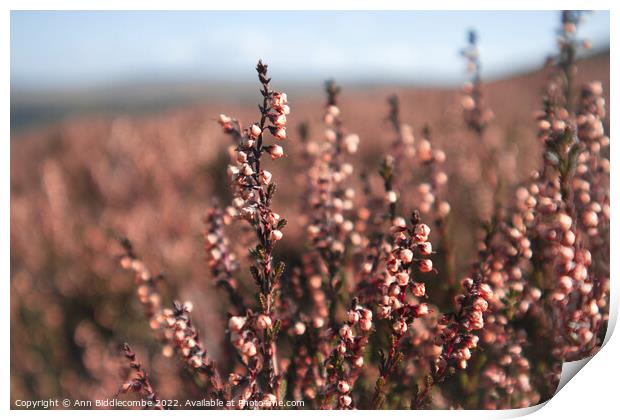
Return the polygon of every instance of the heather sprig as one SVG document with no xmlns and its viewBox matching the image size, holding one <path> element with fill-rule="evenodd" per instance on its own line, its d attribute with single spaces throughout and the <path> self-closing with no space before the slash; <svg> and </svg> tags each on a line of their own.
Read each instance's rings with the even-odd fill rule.
<svg viewBox="0 0 620 420">
<path fill-rule="evenodd" d="M 158 410 L 163 410 L 164 408 L 150 381 L 149 377 L 145 369 L 144 369 L 129 345 L 124 342 L 123 347 L 124 356 L 129 361 L 129 367 L 132 371 L 131 377 L 123 384 L 117 394 L 124 393 L 133 392 L 151 404 L 144 408 L 150 408 Z"/>
<path fill-rule="evenodd" d="M 432 246 L 429 240 L 430 229 L 427 225 L 422 223 L 418 212 L 414 211 L 411 216 L 409 225 L 403 218 L 396 218 L 391 229 L 392 237 L 391 249 L 385 258 L 383 272 L 376 278 L 376 283 L 378 299 L 376 312 L 379 319 L 387 319 L 391 324 L 390 341 L 387 353 L 382 350 L 380 354 L 379 377 L 376 382 L 372 404 L 373 408 L 381 408 L 384 404 L 389 378 L 398 367 L 404 356 L 399 349 L 400 342 L 415 319 L 426 316 L 429 312 L 428 303 L 420 301 L 426 296 L 425 284 L 417 277 L 422 273 L 428 273 L 433 271 L 433 264 L 429 257 L 432 253 Z"/>
<path fill-rule="evenodd" d="M 364 354 L 373 326 L 372 320 L 373 316 L 372 311 L 359 305 L 355 298 L 346 315 L 346 321 L 338 331 L 338 341 L 328 358 L 326 364 L 327 378 L 326 387 L 324 391 L 322 409 L 332 406 L 332 397 L 336 396 L 336 406 L 340 409 L 350 409 L 355 407 L 352 395 L 353 388 L 364 365 Z"/>
<path fill-rule="evenodd" d="M 171 357 L 176 350 L 188 369 L 199 376 L 205 375 L 210 384 L 211 392 L 217 397 L 223 399 L 225 393 L 224 384 L 221 379 L 219 372 L 214 363 L 209 357 L 205 347 L 201 343 L 198 333 L 193 325 L 190 315 L 194 305 L 190 302 L 180 303 L 175 301 L 172 308 L 161 308 L 161 296 L 155 286 L 155 280 L 161 278 L 161 276 L 152 277 L 151 273 L 142 260 L 137 257 L 129 240 L 125 238 L 120 241 L 126 253 L 120 257 L 120 263 L 123 268 L 134 272 L 137 285 L 137 293 L 139 301 L 144 307 L 149 319 L 149 324 L 164 344 L 162 351 L 164 356 Z"/>
<path fill-rule="evenodd" d="M 248 366 L 254 383 L 256 366 L 260 366 L 259 370 L 265 382 L 264 398 L 278 395 L 280 377 L 277 359 L 276 339 L 280 326 L 280 321 L 274 319 L 275 313 L 274 306 L 276 302 L 280 278 L 284 270 L 284 264 L 273 261 L 273 250 L 276 243 L 283 238 L 282 230 L 288 221 L 272 210 L 271 206 L 276 187 L 272 179 L 272 174 L 261 166 L 264 153 L 268 153 L 275 160 L 283 156 L 284 152 L 281 146 L 276 143 L 267 146 L 265 134 L 269 133 L 279 143 L 287 138 L 286 128 L 287 116 L 290 112 L 287 95 L 273 90 L 270 85 L 271 80 L 268 76 L 267 65 L 259 61 L 256 68 L 261 86 L 263 101 L 259 107 L 261 120 L 244 129 L 238 120 L 221 115 L 219 121 L 224 131 L 232 136 L 237 142 L 236 153 L 236 165 L 230 165 L 228 170 L 234 197 L 233 204 L 239 211 L 240 218 L 246 220 L 254 229 L 258 243 L 256 247 L 249 251 L 255 263 L 250 267 L 250 272 L 258 288 L 258 311 L 247 313 L 249 332 L 253 334 L 246 347 L 252 344 L 257 345 L 262 360 L 255 366 Z M 247 351 L 243 354 L 247 357 L 254 357 L 253 351 Z M 253 396 L 257 390 L 252 389 Z"/>
<path fill-rule="evenodd" d="M 246 305 L 243 297 L 240 293 L 237 282 L 235 278 L 235 273 L 239 268 L 239 263 L 236 256 L 229 248 L 229 242 L 224 233 L 225 218 L 224 211 L 216 202 L 211 208 L 207 209 L 204 218 L 205 230 L 204 235 L 205 251 L 209 268 L 215 284 L 225 290 L 231 303 L 235 308 L 238 314 L 244 314 L 246 310 Z"/>
<path fill-rule="evenodd" d="M 319 255 L 326 270 L 326 290 L 331 303 L 329 317 L 330 327 L 336 327 L 335 313 L 339 289 L 342 285 L 338 275 L 347 254 L 347 246 L 352 242 L 354 225 L 351 213 L 355 191 L 344 182 L 353 173 L 353 166 L 345 160 L 346 155 L 356 153 L 359 143 L 359 136 L 346 132 L 338 103 L 338 95 L 341 89 L 332 81 L 328 81 L 325 88 L 327 98 L 325 112 L 323 118 L 326 127 L 323 141 L 315 143 L 316 152 L 312 164 L 308 169 L 310 214 L 307 232 L 313 248 Z"/>
</svg>

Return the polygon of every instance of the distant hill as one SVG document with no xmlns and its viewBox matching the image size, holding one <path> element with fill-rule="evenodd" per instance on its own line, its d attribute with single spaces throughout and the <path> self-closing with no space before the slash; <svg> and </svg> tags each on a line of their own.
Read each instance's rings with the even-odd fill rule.
<svg viewBox="0 0 620 420">
<path fill-rule="evenodd" d="M 162 113 L 176 108 L 209 105 L 215 102 L 242 105 L 252 98 L 255 91 L 253 87 L 229 83 L 193 83 L 151 82 L 89 88 L 57 91 L 11 90 L 11 135 L 65 120 L 94 115 L 113 117 L 123 115 L 143 116 Z M 515 75 L 488 83 L 490 100 L 503 100 L 507 99 L 523 101 L 523 105 L 529 105 L 539 92 L 531 89 L 544 83 L 544 70 L 538 70 Z M 350 93 L 388 92 L 395 91 L 420 98 L 441 91 L 454 92 L 453 88 L 413 86 L 367 85 L 346 86 Z M 580 64 L 580 70 L 585 79 L 598 78 L 603 82 L 605 86 L 609 86 L 609 52 L 605 51 L 583 59 Z M 315 86 L 294 85 L 289 86 L 283 85 L 293 98 L 319 99 L 321 91 Z M 524 89 L 533 95 L 523 95 Z"/>
</svg>

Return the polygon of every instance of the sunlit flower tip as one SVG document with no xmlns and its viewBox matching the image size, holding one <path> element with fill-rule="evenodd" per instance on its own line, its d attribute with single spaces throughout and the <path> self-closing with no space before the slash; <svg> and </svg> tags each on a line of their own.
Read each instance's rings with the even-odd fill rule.
<svg viewBox="0 0 620 420">
<path fill-rule="evenodd" d="M 284 93 L 274 92 L 272 95 L 272 105 L 276 108 L 280 108 L 284 106 L 287 102 L 287 95 Z"/>
<path fill-rule="evenodd" d="M 435 176 L 435 183 L 438 185 L 443 185 L 447 183 L 448 179 L 448 177 L 446 173 L 444 172 L 438 172 Z"/>
<path fill-rule="evenodd" d="M 281 158 L 284 154 L 284 151 L 282 147 L 278 145 L 272 145 L 269 149 L 269 151 L 270 155 L 273 160 Z"/>
<path fill-rule="evenodd" d="M 416 312 L 417 316 L 423 316 L 428 315 L 429 311 L 428 306 L 426 303 L 420 303 L 416 308 Z"/>
<path fill-rule="evenodd" d="M 406 220 L 402 217 L 399 216 L 394 219 L 393 224 L 394 227 L 402 228 L 406 228 Z"/>
<path fill-rule="evenodd" d="M 418 224 L 415 228 L 414 232 L 416 236 L 416 238 L 420 238 L 422 240 L 426 241 L 431 231 L 429 226 L 425 224 Z"/>
<path fill-rule="evenodd" d="M 269 235 L 269 239 L 272 241 L 278 241 L 282 239 L 283 235 L 283 233 L 279 230 L 276 229 L 276 230 L 271 231 Z"/>
<path fill-rule="evenodd" d="M 262 132 L 259 126 L 255 124 L 253 124 L 250 129 L 250 134 L 255 138 L 259 136 Z"/>
<path fill-rule="evenodd" d="M 439 163 L 443 163 L 446 159 L 446 155 L 444 151 L 439 149 L 434 151 L 434 157 L 435 161 Z"/>
<path fill-rule="evenodd" d="M 391 190 L 386 192 L 386 200 L 388 203 L 392 203 L 392 204 L 397 202 L 397 194 L 395 191 Z"/>
<path fill-rule="evenodd" d="M 429 242 L 425 242 L 418 244 L 419 251 L 424 255 L 431 255 L 432 253 L 432 244 Z"/>
<path fill-rule="evenodd" d="M 281 217 L 278 213 L 272 212 L 270 212 L 267 217 L 267 220 L 270 225 L 275 227 L 281 219 Z"/>
<path fill-rule="evenodd" d="M 345 394 L 349 392 L 350 388 L 350 386 L 348 382 L 344 381 L 339 381 L 337 387 L 339 392 Z"/>
<path fill-rule="evenodd" d="M 396 274 L 396 281 L 398 285 L 402 287 L 406 286 L 409 282 L 409 275 L 405 272 L 400 272 Z"/>
<path fill-rule="evenodd" d="M 335 131 L 331 129 L 327 129 L 324 134 L 325 138 L 328 142 L 335 142 L 337 138 L 337 135 Z"/>
<path fill-rule="evenodd" d="M 257 328 L 260 330 L 265 330 L 269 328 L 271 328 L 272 324 L 271 318 L 266 315 L 262 314 L 258 316 L 256 323 Z"/>
<path fill-rule="evenodd" d="M 413 252 L 409 249 L 402 249 L 399 254 L 399 258 L 401 259 L 403 263 L 407 264 L 411 262 L 413 259 Z"/>
<path fill-rule="evenodd" d="M 254 343 L 250 342 L 245 342 L 247 343 L 244 343 L 241 349 L 241 353 L 245 356 L 248 357 L 252 357 L 256 355 L 257 353 L 256 345 Z"/>
<path fill-rule="evenodd" d="M 418 268 L 419 268 L 421 272 L 428 272 L 432 271 L 433 267 L 432 260 L 428 259 L 423 259 L 425 260 L 420 260 L 418 263 Z"/>
<path fill-rule="evenodd" d="M 306 330 L 306 326 L 304 323 L 300 322 L 296 322 L 294 325 L 293 330 L 295 334 L 299 336 L 304 334 Z"/>
<path fill-rule="evenodd" d="M 203 363 L 202 364 L 202 359 L 198 356 L 193 356 L 190 360 L 190 365 L 196 369 L 197 369 L 201 367 Z"/>
<path fill-rule="evenodd" d="M 271 118 L 273 123 L 278 127 L 282 127 L 286 125 L 287 119 L 285 115 L 283 114 L 274 114 Z"/>
<path fill-rule="evenodd" d="M 425 284 L 421 282 L 414 282 L 411 289 L 414 296 L 418 297 L 422 297 L 425 296 L 426 292 L 425 288 Z"/>
<path fill-rule="evenodd" d="M 370 319 L 364 318 L 359 321 L 359 325 L 361 330 L 365 332 L 370 331 L 372 327 L 372 320 Z"/>
<path fill-rule="evenodd" d="M 234 316 L 229 319 L 228 325 L 229 329 L 233 332 L 237 332 L 241 331 L 241 330 L 245 324 L 246 319 L 245 318 L 245 317 Z"/>
<path fill-rule="evenodd" d="M 358 310 L 362 319 L 372 320 L 373 316 L 373 312 L 369 309 L 365 308 L 363 308 Z"/>
<path fill-rule="evenodd" d="M 232 119 L 224 114 L 220 114 L 218 118 L 218 123 L 222 125 L 228 124 L 232 122 Z"/>
<path fill-rule="evenodd" d="M 169 345 L 166 345 L 162 347 L 162 355 L 167 358 L 173 357 L 174 351 L 173 347 Z"/>
<path fill-rule="evenodd" d="M 278 140 L 285 140 L 287 137 L 286 129 L 284 127 L 280 127 L 273 133 L 274 137 Z"/>
<path fill-rule="evenodd" d="M 290 106 L 288 105 L 283 105 L 281 110 L 284 115 L 289 115 L 290 113 Z"/>
<path fill-rule="evenodd" d="M 263 169 L 260 173 L 260 180 L 261 184 L 266 185 L 268 185 L 270 182 L 271 184 L 272 176 L 271 172 L 264 170 Z"/>
<path fill-rule="evenodd" d="M 480 297 L 479 297 L 474 300 L 472 306 L 475 310 L 485 312 L 488 308 L 488 303 L 484 298 Z"/>
<path fill-rule="evenodd" d="M 493 295 L 493 292 L 491 288 L 488 284 L 484 283 L 480 285 L 479 292 L 482 297 L 487 300 L 491 299 Z"/>
<path fill-rule="evenodd" d="M 587 343 L 591 341 L 594 337 L 594 334 L 589 330 L 581 330 L 579 333 L 579 337 L 582 343 Z"/>
<path fill-rule="evenodd" d="M 346 407 L 350 406 L 352 402 L 352 398 L 348 395 L 342 395 L 339 397 L 339 401 L 341 405 Z"/>
<path fill-rule="evenodd" d="M 538 126 L 539 130 L 544 131 L 546 131 L 550 129 L 551 127 L 551 125 L 549 121 L 544 119 L 539 121 Z"/>
<path fill-rule="evenodd" d="M 128 269 L 131 267 L 132 263 L 131 258 L 126 256 L 120 259 L 120 264 L 123 269 Z"/>
<path fill-rule="evenodd" d="M 397 320 L 393 325 L 393 329 L 396 333 L 401 335 L 405 333 L 407 330 L 407 323 L 401 320 Z"/>
<path fill-rule="evenodd" d="M 343 241 L 334 241 L 330 247 L 333 253 L 340 254 L 344 253 L 345 249 L 344 243 L 341 242 Z"/>
<path fill-rule="evenodd" d="M 560 213 L 556 216 L 556 220 L 560 226 L 561 230 L 567 231 L 571 228 L 572 224 L 572 218 L 566 214 L 564 213 Z"/>
<path fill-rule="evenodd" d="M 354 310 L 350 310 L 347 314 L 347 319 L 350 324 L 355 324 L 359 321 L 360 317 L 359 313 L 358 312 Z"/>
<path fill-rule="evenodd" d="M 350 340 L 353 338 L 353 334 L 351 328 L 347 325 L 345 325 L 340 328 L 339 333 L 340 337 L 345 340 Z"/>
<path fill-rule="evenodd" d="M 451 207 L 449 203 L 445 201 L 442 201 L 438 206 L 438 210 L 440 217 L 444 218 L 445 217 L 450 213 Z"/>
<path fill-rule="evenodd" d="M 597 214 L 593 211 L 587 211 L 583 214 L 582 218 L 583 222 L 586 227 L 596 227 L 598 224 L 598 218 Z"/>
<path fill-rule="evenodd" d="M 320 317 L 314 317 L 312 321 L 312 325 L 313 327 L 318 329 L 323 327 L 325 325 L 325 321 L 324 318 Z"/>
<path fill-rule="evenodd" d="M 360 356 L 353 360 L 353 365 L 358 368 L 364 367 L 363 366 L 364 364 L 364 360 L 362 356 Z"/>
<path fill-rule="evenodd" d="M 564 131 L 566 127 L 566 123 L 564 121 L 560 120 L 556 120 L 553 124 L 553 130 L 556 131 Z"/>
<path fill-rule="evenodd" d="M 192 302 L 188 301 L 186 301 L 183 306 L 186 312 L 190 313 L 192 312 L 194 307 Z"/>
<path fill-rule="evenodd" d="M 344 139 L 344 144 L 346 149 L 349 154 L 353 154 L 357 152 L 360 140 L 358 135 L 356 134 L 348 134 Z"/>
<path fill-rule="evenodd" d="M 241 171 L 245 176 L 249 176 L 253 174 L 254 174 L 254 170 L 252 168 L 249 164 L 245 163 L 246 164 L 243 164 Z"/>
<path fill-rule="evenodd" d="M 236 159 L 238 163 L 243 163 L 247 162 L 247 155 L 245 152 L 241 151 L 240 150 L 237 154 Z"/>
<path fill-rule="evenodd" d="M 339 116 L 340 112 L 339 108 L 337 106 L 333 105 L 329 105 L 327 108 L 327 114 L 328 114 L 335 117 Z"/>
<path fill-rule="evenodd" d="M 475 101 L 474 100 L 471 96 L 467 95 L 461 99 L 461 105 L 463 108 L 464 109 L 468 111 L 474 109 L 475 105 Z"/>
</svg>

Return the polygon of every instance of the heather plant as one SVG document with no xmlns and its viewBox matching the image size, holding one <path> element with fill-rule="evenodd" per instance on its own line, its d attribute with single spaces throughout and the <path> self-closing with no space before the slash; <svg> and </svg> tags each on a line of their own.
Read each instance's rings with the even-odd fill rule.
<svg viewBox="0 0 620 420">
<path fill-rule="evenodd" d="M 89 376 L 99 378 L 100 387 L 125 398 L 139 398 L 160 410 L 168 397 L 205 398 L 236 403 L 222 408 L 288 408 L 283 402 L 300 401 L 309 409 L 410 409 L 465 408 L 503 409 L 533 406 L 554 394 L 562 362 L 592 355 L 602 346 L 609 311 L 609 138 L 602 82 L 587 82 L 577 94 L 576 53 L 584 44 L 576 35 L 582 13 L 563 12 L 558 55 L 552 58 L 540 111 L 530 125 L 541 148 L 540 168 L 513 185 L 503 184 L 501 143 L 488 146 L 489 131 L 497 124 L 489 105 L 493 86 L 483 85 L 477 35 L 471 31 L 463 53 L 472 76 L 461 97 L 462 116 L 453 134 L 444 120 L 415 124 L 404 123 L 409 111 L 402 94 L 389 96 L 386 119 L 373 112 L 378 128 L 356 122 L 349 94 L 332 80 L 326 83 L 324 108 L 293 132 L 288 94 L 275 90 L 267 65 L 260 60 L 256 67 L 260 88 L 258 115 L 245 114 L 243 119 L 222 114 L 216 119 L 220 134 L 208 131 L 199 139 L 225 137 L 227 147 L 201 152 L 201 142 L 189 136 L 198 153 L 164 143 L 151 150 L 137 128 L 121 122 L 109 133 L 112 151 L 103 152 L 91 174 L 104 203 L 123 197 L 129 204 L 153 195 L 163 207 L 161 230 L 166 239 L 160 248 L 146 204 L 123 220 L 111 210 L 100 215 L 101 224 L 122 225 L 127 236 L 112 246 L 109 232 L 91 226 L 90 212 L 67 217 L 73 192 L 60 164 L 50 158 L 42 170 L 47 218 L 30 243 L 18 235 L 17 252 L 27 263 L 13 275 L 20 280 L 14 310 L 22 311 L 49 298 L 49 290 L 37 293 L 35 273 L 61 266 L 61 254 L 89 262 L 87 272 L 71 271 L 63 278 L 57 302 L 71 302 L 74 277 L 95 277 L 105 303 L 93 315 L 104 328 L 84 322 L 75 327 L 74 340 Z M 485 214 L 478 201 L 459 190 L 457 143 L 469 133 L 473 138 L 470 160 L 483 168 L 477 183 L 495 196 L 490 217 L 472 224 L 462 215 Z M 112 254 L 133 278 L 134 303 L 128 298 L 130 283 L 95 256 Z M 128 344 L 121 348 L 127 362 L 120 381 L 116 375 L 123 361 L 109 336 L 131 342 L 137 353 L 150 355 L 145 368 Z M 180 206 L 179 184 L 196 188 L 190 206 Z M 164 138 L 184 139 L 184 129 L 153 127 Z M 35 344 L 31 335 L 17 336 L 28 348 L 41 346 L 49 336 L 43 333 Z M 53 305 L 41 317 L 52 326 L 62 322 Z M 202 231 L 202 261 L 193 261 L 196 235 Z M 130 323 L 135 302 L 143 311 L 146 319 Z M 19 225 L 38 222 L 34 214 L 19 215 Z M 158 160 L 169 162 L 173 175 L 152 165 Z M 75 246 L 77 236 L 85 238 L 87 251 Z M 65 390 L 76 379 L 64 376 L 60 381 Z M 205 178 L 202 165 L 208 158 L 212 170 Z M 58 253 L 47 257 L 45 243 Z M 137 181 L 131 189 L 124 181 L 131 178 Z M 171 265 L 171 273 L 158 273 Z M 119 323 L 112 314 L 123 314 Z"/>
<path fill-rule="evenodd" d="M 383 408 L 390 404 L 410 408 L 429 408 L 441 392 L 440 388 L 460 372 L 479 384 L 482 395 L 475 398 L 483 408 L 525 407 L 539 402 L 546 390 L 534 390 L 527 350 L 529 328 L 521 325 L 529 318 L 552 331 L 550 369 L 556 369 L 557 362 L 589 353 L 599 341 L 608 279 L 592 274 L 592 250 L 606 249 L 598 230 L 607 228 L 609 200 L 601 178 L 609 166 L 599 153 L 609 142 L 600 123 L 604 113 L 600 84 L 587 84 L 576 107 L 570 106 L 574 51 L 574 17 L 565 15 L 558 64 L 547 88 L 544 112 L 538 117 L 539 137 L 544 145 L 544 169 L 528 183 L 516 188 L 513 202 L 505 206 L 497 201 L 469 277 L 463 278 L 451 312 L 443 302 L 430 302 L 425 283 L 429 274 L 442 275 L 453 287 L 443 288 L 448 294 L 456 290 L 446 219 L 451 209 L 441 190 L 449 179 L 441 167 L 447 156 L 432 144 L 430 127 L 424 127 L 422 139 L 415 143 L 412 127 L 400 122 L 399 102 L 395 96 L 389 98 L 388 122 L 394 134 L 390 154 L 384 157 L 379 170 L 383 193 L 374 192 L 368 175 L 364 175 L 364 201 L 355 213 L 356 196 L 353 184 L 346 182 L 355 169 L 344 157 L 357 151 L 361 139 L 345 129 L 338 101 L 340 89 L 332 80 L 326 84 L 327 101 L 323 121 L 326 127 L 322 140 L 311 140 L 306 127 L 300 129 L 307 166 L 305 184 L 307 251 L 286 276 L 283 263 L 276 263 L 273 252 L 287 221 L 271 208 L 276 186 L 261 157 L 268 153 L 274 160 L 285 156 L 279 143 L 287 139 L 286 124 L 290 110 L 286 94 L 272 90 L 266 65 L 259 61 L 257 68 L 261 89 L 260 120 L 245 127 L 238 120 L 221 114 L 218 121 L 235 142 L 227 172 L 233 195 L 231 206 L 223 210 L 216 204 L 206 212 L 204 237 L 209 269 L 216 285 L 227 293 L 233 313 L 227 322 L 230 342 L 237 351 L 239 368 L 223 378 L 201 342 L 189 316 L 193 305 L 174 302 L 173 309 L 163 309 L 150 272 L 134 254 L 128 241 L 120 264 L 135 271 L 139 297 L 155 331 L 164 326 L 165 354 L 179 352 L 190 369 L 202 374 L 214 397 L 261 401 L 272 408 L 285 398 L 306 399 L 315 408 Z M 466 125 L 481 139 L 493 115 L 483 101 L 476 34 L 472 32 L 464 54 L 473 77 L 462 101 Z M 230 249 L 225 227 L 238 222 L 247 221 L 256 235 L 256 245 L 250 249 L 250 274 L 257 287 L 255 306 L 246 303 L 237 286 L 239 261 Z M 422 222 L 421 215 L 430 216 L 439 230 L 440 249 L 448 274 L 439 273 L 433 266 L 430 227 Z M 425 179 L 408 179 L 406 167 L 410 161 L 426 169 Z M 496 190 L 498 166 L 491 164 L 489 183 Z M 408 223 L 399 213 L 412 204 L 416 206 Z M 398 200 L 407 195 L 409 185 L 414 185 L 419 198 Z M 376 368 L 364 373 L 367 363 L 376 363 Z M 267 145 L 267 132 L 276 142 Z M 475 355 L 481 346 L 485 354 Z"/>
</svg>

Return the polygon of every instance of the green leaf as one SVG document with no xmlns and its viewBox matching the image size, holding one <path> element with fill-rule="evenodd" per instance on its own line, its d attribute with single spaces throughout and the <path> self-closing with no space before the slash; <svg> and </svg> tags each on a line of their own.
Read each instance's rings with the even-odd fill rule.
<svg viewBox="0 0 620 420">
<path fill-rule="evenodd" d="M 251 266 L 250 268 L 250 272 L 253 278 L 257 285 L 257 286 L 262 287 L 264 280 L 257 267 L 255 266 Z"/>
<path fill-rule="evenodd" d="M 285 264 L 282 261 L 278 262 L 274 270 L 273 269 L 272 279 L 274 284 L 278 283 L 283 273 L 285 268 Z"/>
<path fill-rule="evenodd" d="M 283 398 L 286 397 L 287 385 L 287 381 L 286 379 L 282 379 L 282 380 L 280 383 L 280 394 Z"/>
</svg>

